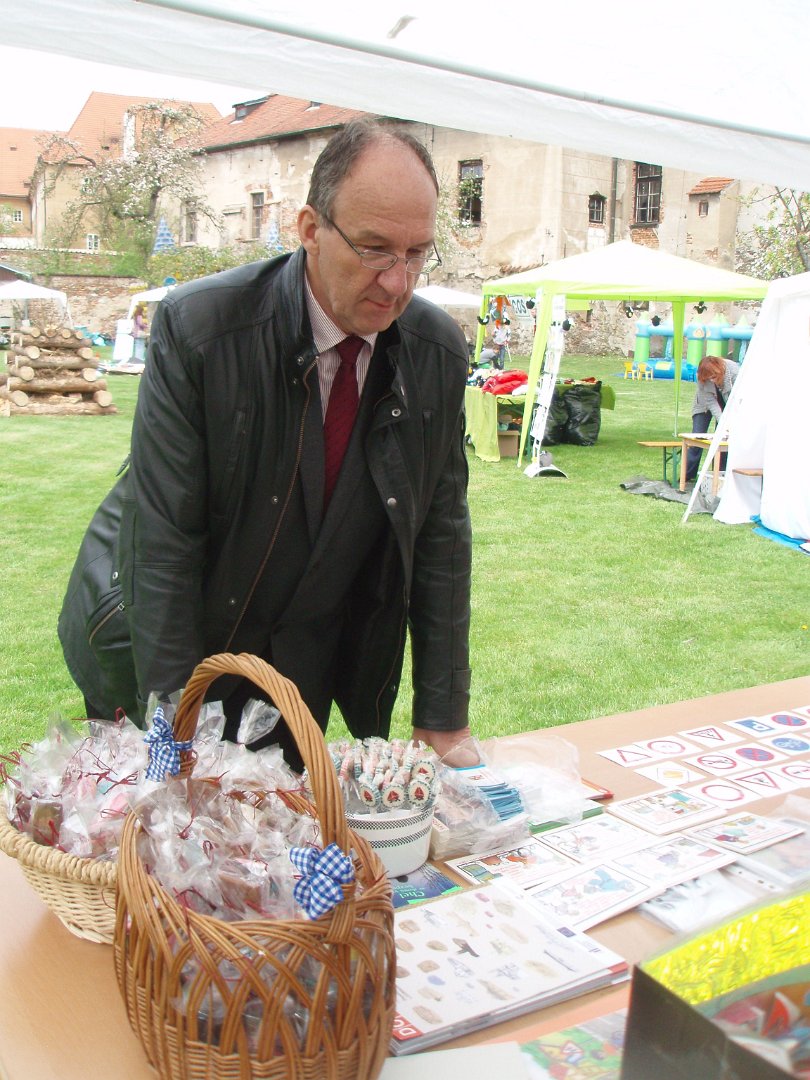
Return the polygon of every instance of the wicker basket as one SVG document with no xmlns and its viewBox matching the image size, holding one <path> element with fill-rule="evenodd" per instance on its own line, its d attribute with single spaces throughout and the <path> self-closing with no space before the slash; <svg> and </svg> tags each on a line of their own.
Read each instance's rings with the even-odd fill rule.
<svg viewBox="0 0 810 1080">
<path fill-rule="evenodd" d="M 183 693 L 175 719 L 175 738 L 181 742 L 193 737 L 204 693 L 212 681 L 225 673 L 244 676 L 270 695 L 292 732 L 310 776 L 315 806 L 298 796 L 294 803 L 319 818 L 323 847 L 334 841 L 346 852 L 353 850 L 356 884 L 344 887 L 344 900 L 327 915 L 315 920 L 253 920 L 226 922 L 182 908 L 147 871 L 138 854 L 139 827 L 131 814 L 125 823 L 119 855 L 118 905 L 114 947 L 116 973 L 131 1025 L 141 1041 L 150 1062 L 165 1080 L 375 1080 L 388 1052 L 395 1001 L 395 956 L 390 885 L 381 863 L 365 841 L 348 831 L 338 781 L 322 735 L 294 686 L 257 657 L 225 654 L 209 658 L 197 667 Z M 193 766 L 191 754 L 182 754 L 181 775 L 188 776 Z"/>
<path fill-rule="evenodd" d="M 117 863 L 67 854 L 53 847 L 40 844 L 18 830 L 9 820 L 4 807 L 0 800 L 0 849 L 10 856 L 16 858 L 26 879 L 41 898 L 71 932 L 81 938 L 95 942 L 109 944 L 113 941 L 115 922 L 115 902 L 117 871 Z"/>
</svg>

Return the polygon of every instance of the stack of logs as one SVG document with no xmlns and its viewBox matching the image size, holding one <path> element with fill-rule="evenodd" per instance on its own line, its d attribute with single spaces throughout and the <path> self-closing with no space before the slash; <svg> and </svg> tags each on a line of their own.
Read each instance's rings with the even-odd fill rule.
<svg viewBox="0 0 810 1080">
<path fill-rule="evenodd" d="M 98 370 L 99 363 L 89 341 L 80 330 L 62 326 L 42 329 L 35 327 L 11 335 L 10 344 L 5 347 L 7 359 L 5 372 L 0 371 L 0 416 L 21 415 L 91 415 L 114 414 L 117 410 L 112 402 L 112 396 Z"/>
</svg>

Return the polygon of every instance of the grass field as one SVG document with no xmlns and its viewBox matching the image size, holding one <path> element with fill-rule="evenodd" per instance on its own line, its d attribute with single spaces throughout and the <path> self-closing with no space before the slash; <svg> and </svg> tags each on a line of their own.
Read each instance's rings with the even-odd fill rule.
<svg viewBox="0 0 810 1080">
<path fill-rule="evenodd" d="M 602 412 L 602 430 L 594 447 L 553 447 L 554 459 L 569 479 L 527 478 L 512 459 L 484 464 L 470 452 L 470 501 L 474 532 L 471 723 L 481 737 L 549 726 L 807 674 L 810 637 L 810 564 L 805 555 L 755 536 L 750 525 L 723 526 L 707 515 L 694 516 L 682 526 L 682 505 L 626 493 L 619 484 L 633 475 L 661 478 L 660 454 L 637 446 L 637 440 L 671 437 L 674 421 L 674 385 L 671 381 L 635 382 L 622 380 L 620 358 L 564 357 L 561 375 L 601 377 L 616 389 L 616 410 Z M 109 380 L 119 412 L 114 417 L 14 417 L 0 420 L 0 535 L 4 584 L 0 590 L 0 750 L 40 736 L 51 714 L 81 715 L 81 699 L 64 668 L 55 628 L 66 581 L 87 522 L 126 454 L 138 380 L 117 375 Z M 395 716 L 395 732 L 404 734 L 410 721 L 406 679 Z M 680 429 L 687 425 L 693 387 L 683 384 Z"/>
</svg>

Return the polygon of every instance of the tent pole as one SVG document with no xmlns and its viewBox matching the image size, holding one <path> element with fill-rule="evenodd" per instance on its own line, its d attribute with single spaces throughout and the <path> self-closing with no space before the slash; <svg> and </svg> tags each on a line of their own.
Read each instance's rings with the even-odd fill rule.
<svg viewBox="0 0 810 1080">
<path fill-rule="evenodd" d="M 552 314 L 553 293 L 549 291 L 550 285 L 538 290 L 536 297 L 536 304 L 538 312 L 532 351 L 530 358 L 526 399 L 524 406 L 523 422 L 521 428 L 517 465 L 520 469 L 531 423 L 532 412 L 536 396 L 536 390 L 545 354 Z"/>
<path fill-rule="evenodd" d="M 673 435 L 677 436 L 679 432 L 679 412 L 683 348 L 685 301 L 681 300 L 672 300 L 673 329 L 673 353 L 675 388 L 675 410 Z"/>
<path fill-rule="evenodd" d="M 475 344 L 474 361 L 477 365 L 479 361 L 485 335 L 485 327 L 482 323 L 477 321 L 476 340 Z M 484 294 L 482 298 L 482 302 L 478 317 L 483 318 L 488 308 L 489 302 L 488 294 Z"/>
</svg>

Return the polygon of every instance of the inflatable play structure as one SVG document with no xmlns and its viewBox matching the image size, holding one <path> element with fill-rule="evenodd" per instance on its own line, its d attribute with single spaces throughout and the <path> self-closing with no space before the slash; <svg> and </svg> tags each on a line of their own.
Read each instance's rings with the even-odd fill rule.
<svg viewBox="0 0 810 1080">
<path fill-rule="evenodd" d="M 687 343 L 681 378 L 694 380 L 697 367 L 704 356 L 727 356 L 733 351 L 733 358 L 742 363 L 754 330 L 743 315 L 733 327 L 723 315 L 717 315 L 708 324 L 694 318 L 684 329 L 684 337 Z M 645 311 L 637 319 L 634 352 L 634 361 L 651 363 L 655 378 L 673 378 L 675 369 L 672 345 L 674 331 L 672 319 L 654 322 Z M 664 342 L 663 357 L 657 359 L 651 356 L 654 338 L 661 338 Z"/>
</svg>

